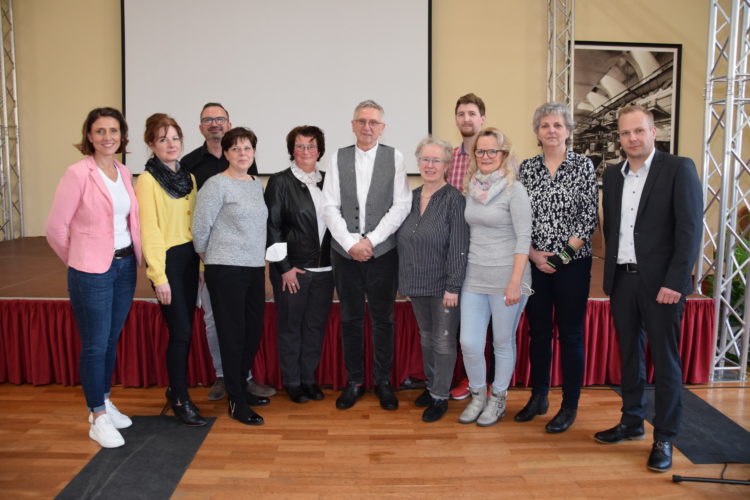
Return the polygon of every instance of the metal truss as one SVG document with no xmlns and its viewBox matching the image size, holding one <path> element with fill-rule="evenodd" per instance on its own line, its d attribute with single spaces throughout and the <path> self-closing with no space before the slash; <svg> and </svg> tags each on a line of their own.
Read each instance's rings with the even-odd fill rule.
<svg viewBox="0 0 750 500">
<path fill-rule="evenodd" d="M 572 108 L 574 49 L 574 18 L 575 0 L 548 0 L 548 46 L 547 69 L 547 100 L 560 102 Z"/>
<path fill-rule="evenodd" d="M 2 214 L 0 221 L 0 231 L 3 240 L 21 238 L 24 234 L 19 136 L 19 123 L 18 116 L 13 14 L 12 0 L 0 0 L 0 31 L 2 35 L 2 56 L 0 60 L 0 145 L 0 207 Z"/>
<path fill-rule="evenodd" d="M 698 290 L 708 282 L 713 284 L 713 295 L 716 305 L 715 329 L 716 341 L 713 363 L 712 380 L 730 379 L 746 381 L 747 377 L 748 337 L 750 322 L 745 317 L 750 307 L 750 296 L 746 289 L 750 274 L 750 262 L 747 258 L 750 217 L 746 215 L 750 205 L 750 160 L 743 151 L 744 141 L 750 139 L 750 135 L 744 133 L 750 130 L 750 96 L 748 66 L 750 51 L 750 0 L 710 0 L 710 6 L 705 103 L 703 172 L 704 218 L 702 253 L 697 268 Z"/>
</svg>

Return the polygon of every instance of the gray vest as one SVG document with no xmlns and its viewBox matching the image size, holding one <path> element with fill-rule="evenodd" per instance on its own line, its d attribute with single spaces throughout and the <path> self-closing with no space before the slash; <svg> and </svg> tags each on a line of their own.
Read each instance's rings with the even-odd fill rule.
<svg viewBox="0 0 750 500">
<path fill-rule="evenodd" d="M 366 219 L 364 228 L 360 227 L 359 208 L 357 197 L 357 189 L 355 167 L 355 146 L 351 146 L 338 150 L 337 162 L 338 166 L 341 204 L 341 214 L 346 222 L 348 231 L 352 233 L 366 234 L 375 229 L 383 217 L 393 205 L 393 192 L 395 173 L 395 152 L 394 148 L 380 144 L 377 149 L 373 167 L 373 171 L 366 202 Z M 373 257 L 379 257 L 395 247 L 397 242 L 394 233 L 382 243 L 373 248 Z M 352 258 L 334 238 L 332 242 L 332 248 L 343 257 Z"/>
</svg>

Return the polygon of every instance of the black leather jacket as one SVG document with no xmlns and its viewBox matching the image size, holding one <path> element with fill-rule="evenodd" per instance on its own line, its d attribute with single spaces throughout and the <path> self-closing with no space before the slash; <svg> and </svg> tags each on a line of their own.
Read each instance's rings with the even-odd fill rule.
<svg viewBox="0 0 750 500">
<path fill-rule="evenodd" d="M 287 242 L 287 258 L 279 262 L 273 263 L 275 270 L 282 274 L 294 268 L 314 268 L 330 266 L 330 250 L 331 234 L 327 229 L 320 245 L 315 207 L 307 186 L 296 178 L 290 168 L 281 172 L 274 174 L 269 178 L 264 195 L 268 209 L 267 246 L 282 242 Z M 318 185 L 322 190 L 323 180 Z"/>
</svg>

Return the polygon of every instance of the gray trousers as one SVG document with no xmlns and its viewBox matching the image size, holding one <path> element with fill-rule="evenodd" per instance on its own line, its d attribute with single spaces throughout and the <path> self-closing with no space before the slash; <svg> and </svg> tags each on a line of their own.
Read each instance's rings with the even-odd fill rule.
<svg viewBox="0 0 750 500">
<path fill-rule="evenodd" d="M 208 287 L 204 284 L 199 290 L 199 294 L 201 303 L 200 305 L 204 312 L 204 320 L 207 342 L 215 371 L 216 378 L 223 377 L 223 370 L 220 353 L 219 343 L 210 299 L 210 295 L 208 291 Z"/>
<path fill-rule="evenodd" d="M 426 379 L 427 389 L 434 398 L 441 399 L 448 399 L 457 355 L 456 349 L 457 345 L 456 337 L 460 318 L 460 307 L 445 307 L 442 303 L 444 297 L 410 297 L 414 314 L 419 326 L 424 369 Z"/>
</svg>

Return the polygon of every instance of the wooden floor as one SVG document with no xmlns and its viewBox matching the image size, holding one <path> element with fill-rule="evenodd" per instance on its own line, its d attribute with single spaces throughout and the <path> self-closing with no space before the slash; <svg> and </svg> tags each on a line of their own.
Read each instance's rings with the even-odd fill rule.
<svg viewBox="0 0 750 500">
<path fill-rule="evenodd" d="M 648 439 L 607 446 L 593 442 L 591 435 L 618 422 L 620 399 L 612 389 L 584 388 L 577 424 L 560 436 L 544 434 L 543 426 L 550 415 L 522 424 L 514 422 L 511 416 L 523 406 L 529 394 L 525 389 L 510 392 L 508 416 L 499 424 L 488 428 L 459 424 L 456 420 L 467 401 L 451 401 L 447 416 L 436 424 L 421 423 L 421 410 L 411 403 L 420 391 L 399 391 L 400 409 L 394 413 L 381 410 L 373 393 L 369 393 L 348 412 L 334 409 L 335 392 L 327 391 L 325 401 L 294 405 L 283 393 L 272 398 L 272 404 L 261 411 L 267 422 L 263 427 L 246 427 L 226 417 L 224 402 L 208 403 L 206 388 L 196 388 L 190 393 L 205 415 L 219 417 L 178 487 L 173 498 L 450 498 L 711 498 L 750 498 L 750 487 L 692 483 L 672 484 L 671 475 L 718 477 L 723 465 L 693 465 L 677 450 L 672 472 L 660 475 L 646 470 L 651 428 L 647 425 Z M 53 498 L 100 449 L 87 436 L 88 426 L 80 387 L 0 385 L 0 498 Z M 733 382 L 691 389 L 745 428 L 750 428 L 750 390 Z M 132 415 L 155 415 L 163 405 L 163 389 L 126 389 L 115 386 L 112 397 L 121 410 Z M 725 477 L 750 480 L 750 465 L 729 465 Z M 551 409 L 560 404 L 560 392 L 552 391 Z"/>
</svg>

